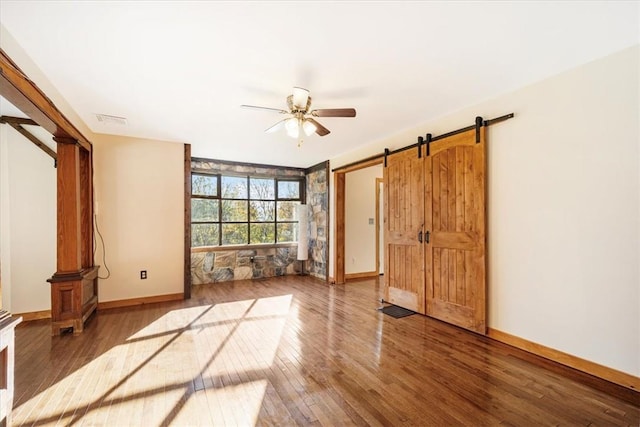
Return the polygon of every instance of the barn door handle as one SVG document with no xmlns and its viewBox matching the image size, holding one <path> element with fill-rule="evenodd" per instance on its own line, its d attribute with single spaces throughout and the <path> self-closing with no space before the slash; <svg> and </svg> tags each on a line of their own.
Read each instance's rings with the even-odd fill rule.
<svg viewBox="0 0 640 427">
<path fill-rule="evenodd" d="M 418 240 L 421 244 L 423 241 L 423 233 L 421 229 L 418 234 Z"/>
<path fill-rule="evenodd" d="M 427 231 L 425 233 L 425 243 L 428 244 L 429 244 L 430 240 L 430 233 L 431 232 Z"/>
</svg>

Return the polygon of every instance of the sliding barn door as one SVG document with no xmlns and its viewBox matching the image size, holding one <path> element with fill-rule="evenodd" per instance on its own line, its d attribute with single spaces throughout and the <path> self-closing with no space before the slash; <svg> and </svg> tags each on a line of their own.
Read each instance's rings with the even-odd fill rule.
<svg viewBox="0 0 640 427">
<path fill-rule="evenodd" d="M 422 241 L 424 222 L 424 167 L 423 158 L 418 158 L 416 150 L 406 150 L 387 157 L 387 165 L 384 169 L 384 181 L 386 185 L 384 195 L 384 207 L 385 281 L 385 301 L 425 315 L 424 247 Z"/>
<path fill-rule="evenodd" d="M 486 147 L 483 126 L 480 130 L 479 142 L 476 142 L 476 131 L 472 130 L 431 143 L 429 156 L 425 158 L 425 228 L 430 234 L 429 242 L 425 242 L 426 284 L 426 314 L 439 319 L 482 334 L 486 334 L 486 269 L 485 258 L 486 244 L 485 239 Z"/>
</svg>

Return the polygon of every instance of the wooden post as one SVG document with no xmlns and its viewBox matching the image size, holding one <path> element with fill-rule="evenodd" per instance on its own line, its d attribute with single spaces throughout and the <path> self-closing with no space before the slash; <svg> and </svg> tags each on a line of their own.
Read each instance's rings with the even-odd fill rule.
<svg viewBox="0 0 640 427">
<path fill-rule="evenodd" d="M 80 146 L 74 138 L 54 137 L 57 144 L 58 163 L 57 172 L 57 271 L 49 281 L 51 286 L 52 334 L 57 336 L 63 329 L 72 328 L 75 335 L 83 331 L 84 321 L 96 310 L 98 298 L 98 281 L 97 277 L 98 267 L 93 265 L 93 214 L 92 191 L 92 152 Z"/>
<path fill-rule="evenodd" d="M 56 138 L 58 158 L 57 179 L 57 274 L 61 274 L 78 272 L 82 267 L 81 252 L 81 210 L 80 167 L 80 148 L 73 139 Z"/>
<path fill-rule="evenodd" d="M 334 172 L 334 185 L 336 190 L 335 207 L 336 226 L 335 231 L 335 237 L 336 241 L 335 245 L 334 268 L 334 274 L 335 284 L 345 284 L 345 204 L 346 178 L 344 172 Z"/>
</svg>

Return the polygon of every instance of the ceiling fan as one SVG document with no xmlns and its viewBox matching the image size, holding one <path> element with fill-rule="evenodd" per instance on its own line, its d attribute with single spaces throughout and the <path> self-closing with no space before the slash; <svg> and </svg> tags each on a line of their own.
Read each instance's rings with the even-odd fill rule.
<svg viewBox="0 0 640 427">
<path fill-rule="evenodd" d="M 276 111 L 281 114 L 287 114 L 291 116 L 281 120 L 264 131 L 270 133 L 277 131 L 284 127 L 289 136 L 298 139 L 298 147 L 303 143 L 303 135 L 309 136 L 314 132 L 320 136 L 325 136 L 331 132 L 314 118 L 317 117 L 356 117 L 356 110 L 352 108 L 328 109 L 310 109 L 312 100 L 307 89 L 294 86 L 292 94 L 287 97 L 288 110 L 250 105 L 241 105 L 241 107 Z"/>
</svg>

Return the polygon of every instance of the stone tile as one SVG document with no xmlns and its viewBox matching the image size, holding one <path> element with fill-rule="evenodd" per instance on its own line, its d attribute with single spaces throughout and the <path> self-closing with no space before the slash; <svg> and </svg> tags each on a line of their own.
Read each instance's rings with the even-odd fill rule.
<svg viewBox="0 0 640 427">
<path fill-rule="evenodd" d="M 203 262 L 203 257 L 202 253 L 191 253 L 191 266 L 192 270 L 202 270 Z"/>
<path fill-rule="evenodd" d="M 253 269 L 249 266 L 244 267 L 243 265 L 243 267 L 239 267 L 235 269 L 234 274 L 234 280 L 242 280 L 251 279 L 253 276 Z"/>
<path fill-rule="evenodd" d="M 234 270 L 230 268 L 215 268 L 212 275 L 213 277 L 213 281 L 216 282 L 230 281 L 234 279 Z"/>
<path fill-rule="evenodd" d="M 215 252 L 206 252 L 204 254 L 202 266 L 202 270 L 206 272 L 212 272 L 214 267 L 215 256 Z"/>
<path fill-rule="evenodd" d="M 217 252 L 215 258 L 214 269 L 225 268 L 231 268 L 235 267 L 236 259 L 236 251 L 226 251 L 224 252 Z"/>
<path fill-rule="evenodd" d="M 242 257 L 238 256 L 236 259 L 236 267 L 240 267 L 251 266 L 252 262 L 251 261 L 251 257 Z"/>
</svg>

